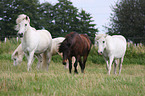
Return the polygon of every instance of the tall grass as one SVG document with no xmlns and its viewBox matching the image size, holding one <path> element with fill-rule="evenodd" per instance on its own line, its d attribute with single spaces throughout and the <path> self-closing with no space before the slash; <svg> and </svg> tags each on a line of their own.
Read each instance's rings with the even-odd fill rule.
<svg viewBox="0 0 145 96">
<path fill-rule="evenodd" d="M 145 93 L 145 67 L 144 63 L 140 59 L 144 60 L 145 54 L 143 50 L 144 50 L 144 46 L 140 47 L 142 48 L 137 48 L 133 46 L 129 48 L 127 48 L 127 51 L 125 57 L 121 75 L 113 75 L 113 70 L 111 72 L 111 75 L 107 75 L 107 73 L 104 60 L 102 56 L 98 56 L 97 51 L 94 47 L 92 49 L 89 55 L 88 59 L 86 63 L 85 74 L 82 74 L 80 68 L 79 69 L 79 74 L 73 74 L 75 73 L 69 74 L 69 73 L 68 69 L 64 69 L 64 67 L 61 62 L 63 61 L 59 55 L 53 56 L 52 60 L 50 64 L 49 69 L 48 71 L 39 70 L 36 70 L 37 62 L 32 63 L 32 70 L 29 72 L 27 72 L 27 61 L 23 60 L 22 64 L 18 66 L 13 66 L 13 61 L 11 60 L 11 56 L 12 52 L 16 49 L 20 42 L 17 43 L 14 39 L 14 41 L 11 40 L 6 43 L 1 43 L 0 48 L 0 96 L 55 96 L 128 96 L 126 95 L 133 96 L 143 96 Z"/>
<path fill-rule="evenodd" d="M 134 44 L 130 44 L 129 48 L 128 46 L 127 48 L 124 61 L 124 64 L 136 64 L 145 65 L 145 61 L 144 63 L 145 59 L 145 46 L 144 45 L 140 46 L 135 46 Z"/>
<path fill-rule="evenodd" d="M 6 44 L 5 42 L 1 42 L 0 45 L 0 55 L 5 53 L 8 54 L 6 53 L 11 53 L 13 51 L 17 48 L 21 41 L 19 39 L 18 43 L 15 38 L 13 38 L 9 40 L 8 38 Z"/>
<path fill-rule="evenodd" d="M 100 65 L 87 62 L 86 68 L 85 70 L 85 74 L 80 73 L 80 68 L 79 70 L 79 74 L 69 74 L 68 69 L 64 69 L 64 67 L 61 63 L 57 63 L 51 62 L 48 72 L 44 71 L 37 71 L 35 67 L 36 67 L 36 63 L 35 62 L 32 66 L 33 71 L 32 69 L 30 72 L 27 72 L 27 67 L 26 62 L 22 61 L 24 62 L 22 64 L 18 66 L 14 66 L 12 65 L 12 61 L 6 60 L 5 61 L 1 60 L 0 61 L 1 62 L 0 69 L 0 96 L 52 96 L 113 96 L 117 95 L 122 96 L 128 96 L 126 95 L 133 96 L 143 96 L 145 93 L 145 85 L 144 87 L 145 81 L 145 66 L 141 65 L 131 65 L 133 64 L 123 66 L 122 73 L 120 76 L 111 74 L 110 77 L 107 73 L 105 69 L 105 65 Z"/>
<path fill-rule="evenodd" d="M 136 64 L 145 65 L 144 60 L 145 62 L 145 47 L 144 45 L 140 46 L 134 46 L 134 44 L 130 44 L 130 47 L 127 47 L 127 48 L 123 64 Z M 0 43 L 0 59 L 8 59 L 8 61 L 11 57 L 12 52 L 17 48 L 20 43 L 20 41 L 17 42 L 16 39 L 10 39 L 12 40 L 7 40 L 7 41 L 5 44 L 4 42 Z M 97 50 L 97 48 L 93 47 L 92 48 L 88 57 L 87 61 L 95 64 L 105 64 L 105 59 L 104 61 L 103 56 L 98 55 Z M 59 62 L 61 62 L 61 57 L 59 55 L 55 55 L 54 57 L 53 55 L 52 61 L 56 63 Z M 25 58 L 24 60 L 26 60 Z"/>
</svg>

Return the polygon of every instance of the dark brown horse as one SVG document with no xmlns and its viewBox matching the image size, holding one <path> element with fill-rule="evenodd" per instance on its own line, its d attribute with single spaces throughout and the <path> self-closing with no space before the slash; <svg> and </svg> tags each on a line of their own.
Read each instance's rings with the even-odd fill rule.
<svg viewBox="0 0 145 96">
<path fill-rule="evenodd" d="M 76 61 L 74 65 L 75 71 L 73 72 L 78 73 L 77 68 L 77 63 L 79 62 L 81 69 L 82 73 L 84 73 L 85 65 L 88 55 L 91 49 L 91 42 L 88 36 L 83 34 L 79 34 L 75 32 L 71 32 L 70 34 L 67 34 L 65 40 L 60 44 L 59 51 L 61 53 L 63 53 L 63 63 L 65 66 L 67 58 L 69 61 L 69 71 L 71 74 L 72 64 L 72 57 L 73 55 L 76 59 Z M 83 57 L 83 62 L 81 59 L 82 55 Z"/>
</svg>

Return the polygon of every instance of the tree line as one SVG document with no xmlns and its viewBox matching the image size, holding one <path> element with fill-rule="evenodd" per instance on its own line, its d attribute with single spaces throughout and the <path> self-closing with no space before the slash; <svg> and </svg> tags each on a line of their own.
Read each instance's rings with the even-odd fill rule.
<svg viewBox="0 0 145 96">
<path fill-rule="evenodd" d="M 68 0 L 59 0 L 57 1 L 59 2 L 54 5 L 53 5 L 48 2 L 47 2 L 40 4 L 39 0 L 0 0 L 0 40 L 4 40 L 4 37 L 9 37 L 7 36 L 15 37 L 17 33 L 14 29 L 15 23 L 16 25 L 15 21 L 18 15 L 23 14 L 25 14 L 29 16 L 31 20 L 31 26 L 36 28 L 37 29 L 44 29 L 49 30 L 53 37 L 57 37 L 64 36 L 70 32 L 75 31 L 79 33 L 83 33 L 88 34 L 92 42 L 94 42 L 94 34 L 99 31 L 98 30 L 92 22 L 93 22 L 91 15 L 84 10 L 79 11 L 76 7 L 74 7 L 72 3 Z M 107 30 L 106 32 L 111 35 L 121 35 L 125 36 L 127 40 L 131 40 L 135 42 L 136 43 L 141 43 L 139 42 L 145 43 L 145 0 L 121 0 L 115 3 L 115 5 L 111 7 L 113 12 L 110 17 L 110 21 L 108 26 L 104 26 Z"/>
<path fill-rule="evenodd" d="M 116 2 L 115 6 L 112 6 L 112 10 L 113 12 L 110 17 L 110 22 L 109 26 L 105 27 L 108 29 L 108 33 L 113 35 L 114 34 L 120 34 L 126 37 L 127 40 L 131 40 L 135 43 L 140 43 L 140 42 L 145 44 L 145 0 L 121 0 L 120 2 Z"/>
<path fill-rule="evenodd" d="M 69 0 L 59 0 L 57 1 L 59 2 L 54 5 L 50 4 L 52 3 L 47 2 L 40 4 L 39 0 L 0 0 L 0 40 L 4 40 L 5 37 L 16 37 L 17 31 L 14 30 L 16 23 L 15 21 L 19 14 L 25 14 L 29 16 L 31 21 L 30 25 L 38 30 L 39 29 L 45 29 L 49 31 L 52 35 L 52 37 L 57 37 L 64 36 L 70 32 L 74 31 L 83 34 L 87 34 L 90 38 L 93 43 L 94 41 L 94 37 L 96 32 L 98 32 L 98 29 L 94 27 L 97 25 L 92 23 L 93 22 L 91 14 L 86 12 L 85 10 L 81 10 L 79 13 L 79 10 L 75 7 L 73 5 Z"/>
</svg>

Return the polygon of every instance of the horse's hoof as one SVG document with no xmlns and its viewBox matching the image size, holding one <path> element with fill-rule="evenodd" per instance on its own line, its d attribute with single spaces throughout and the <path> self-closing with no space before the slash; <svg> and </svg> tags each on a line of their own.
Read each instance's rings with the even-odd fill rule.
<svg viewBox="0 0 145 96">
<path fill-rule="evenodd" d="M 79 73 L 75 71 L 74 73 L 77 74 Z"/>
</svg>

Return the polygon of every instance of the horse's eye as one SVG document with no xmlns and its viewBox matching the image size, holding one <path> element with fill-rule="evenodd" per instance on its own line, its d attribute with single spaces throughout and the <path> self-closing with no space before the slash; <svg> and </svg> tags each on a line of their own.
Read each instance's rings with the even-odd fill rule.
<svg viewBox="0 0 145 96">
<path fill-rule="evenodd" d="M 27 24 L 24 25 L 27 26 Z"/>
<path fill-rule="evenodd" d="M 102 42 L 105 43 L 105 41 Z"/>
</svg>

